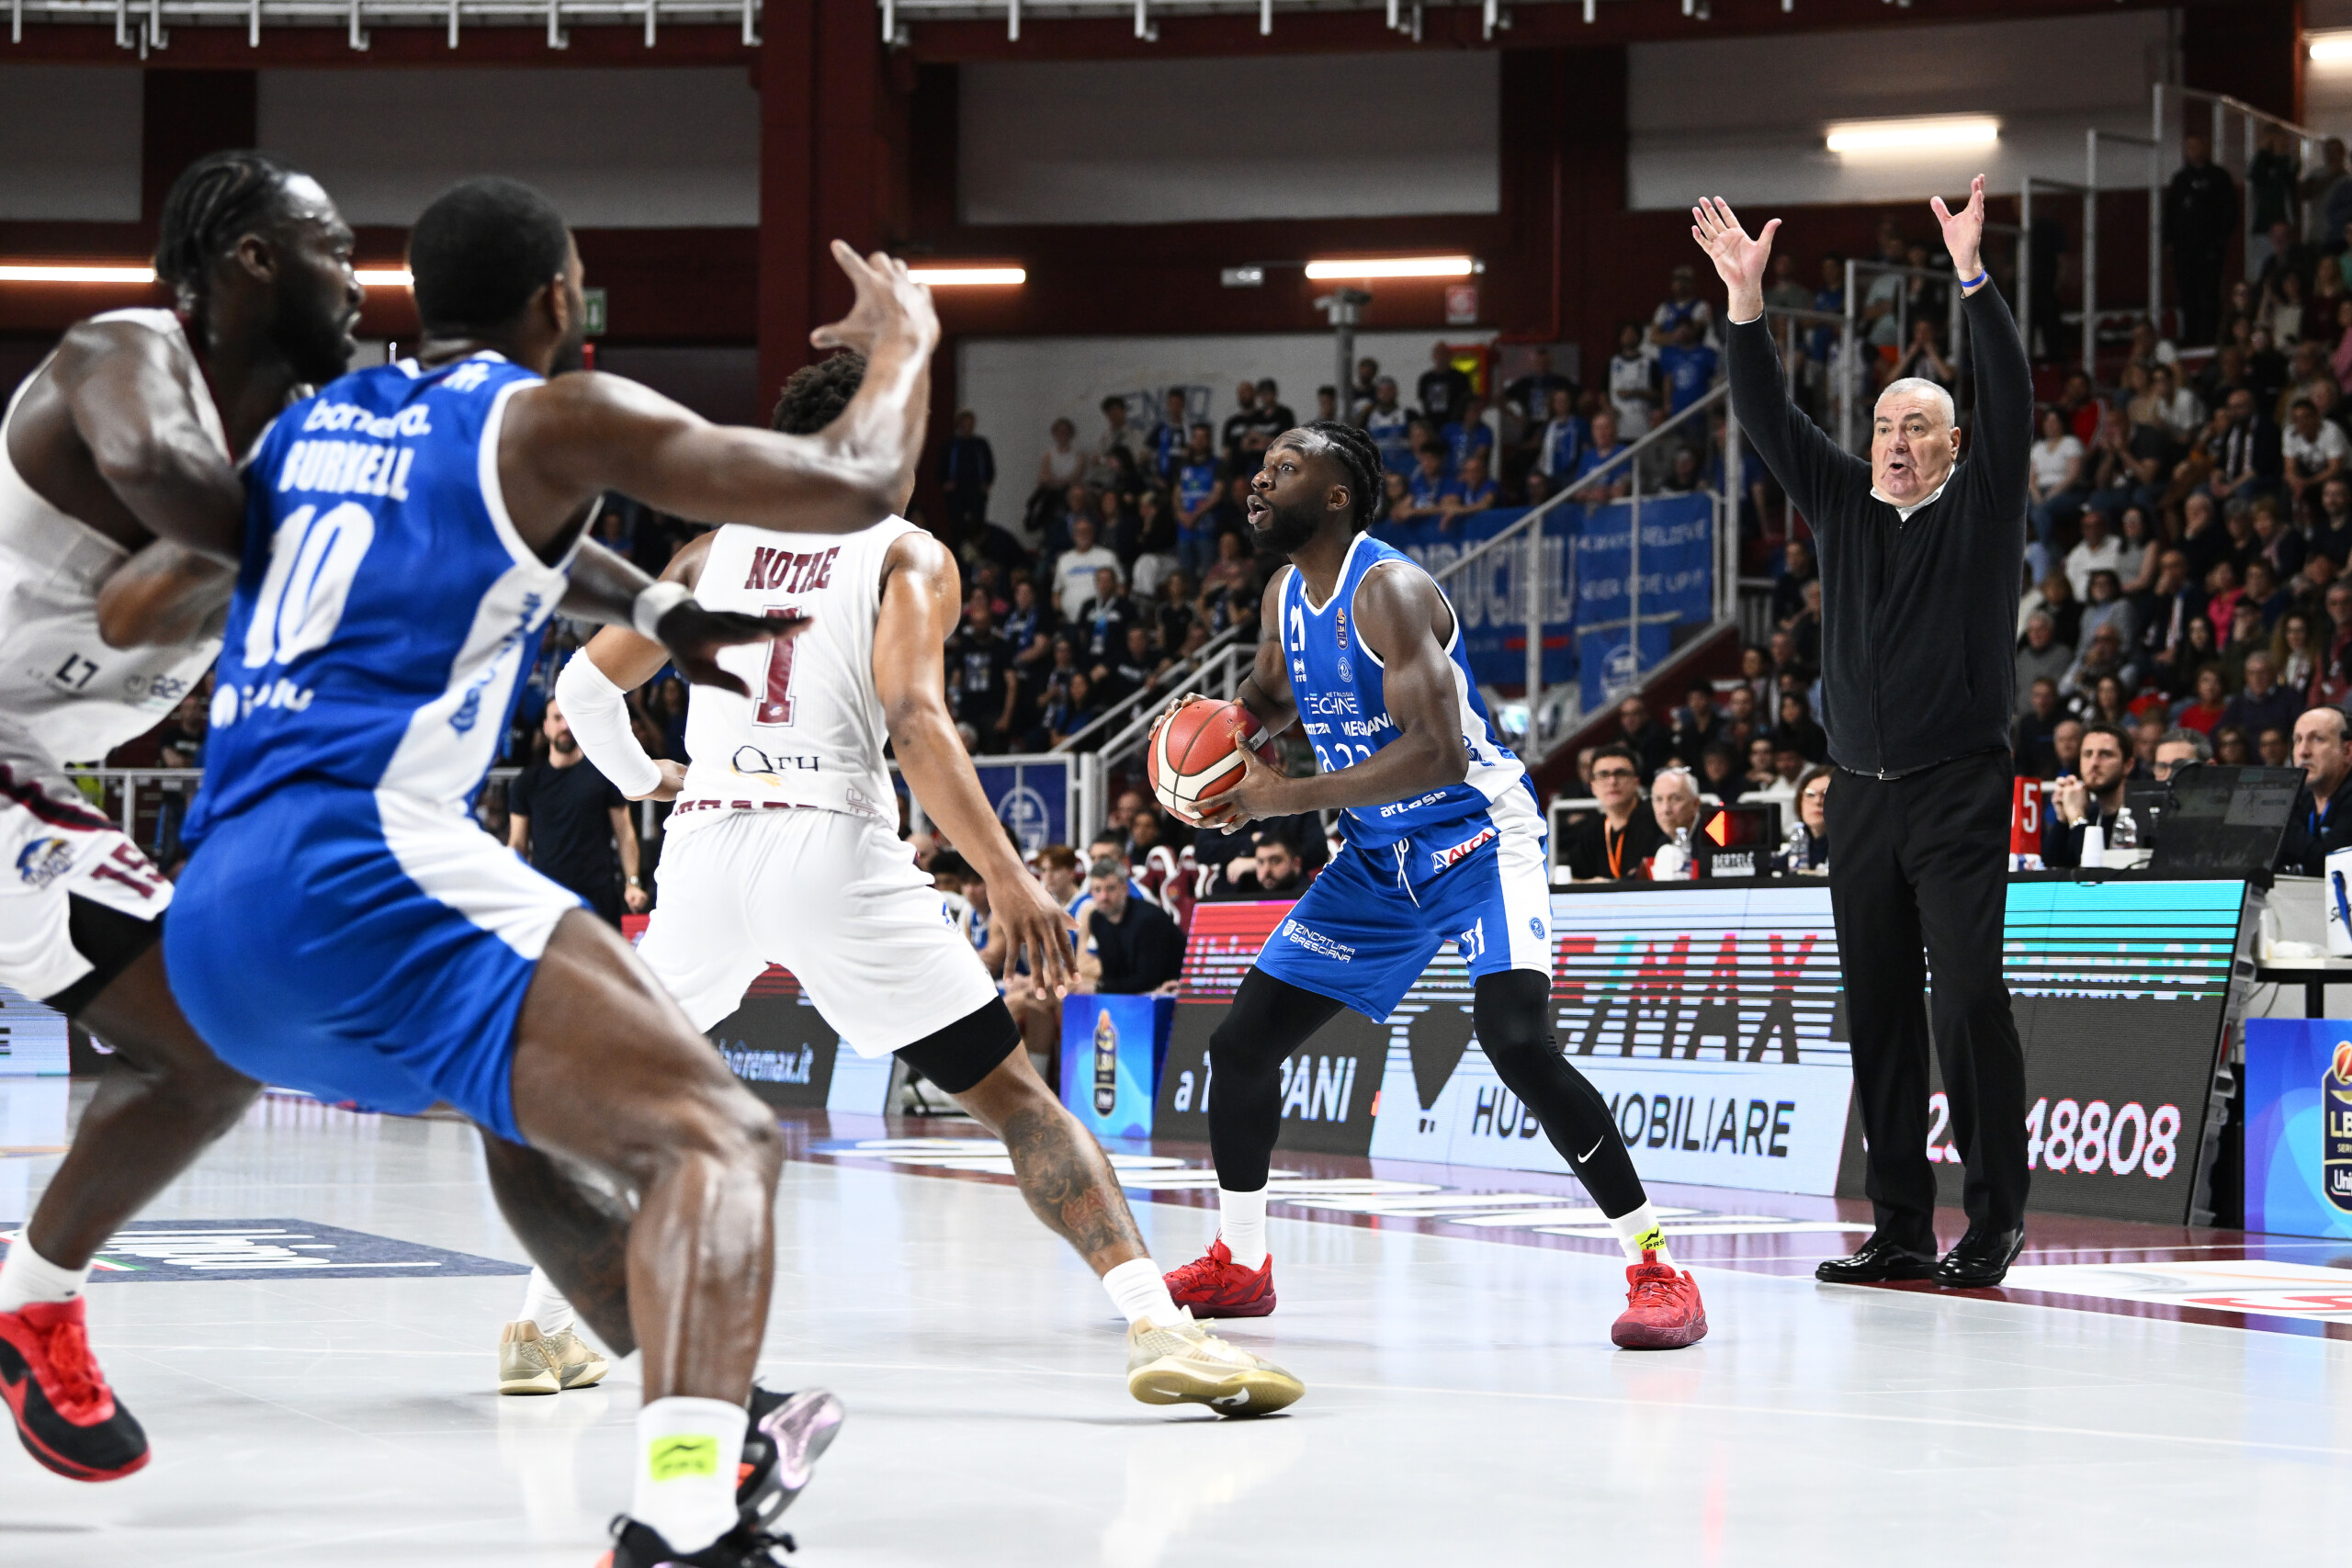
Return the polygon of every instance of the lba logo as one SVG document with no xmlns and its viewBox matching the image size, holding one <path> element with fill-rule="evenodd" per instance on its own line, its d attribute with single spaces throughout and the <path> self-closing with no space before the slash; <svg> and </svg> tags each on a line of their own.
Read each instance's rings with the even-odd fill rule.
<svg viewBox="0 0 2352 1568">
<path fill-rule="evenodd" d="M 2321 1088 L 2324 1120 L 2323 1163 L 2323 1189 L 2331 1205 L 2341 1212 L 2352 1213 L 2352 1041 L 2340 1041 L 2334 1049 L 2329 1070 L 2324 1075 Z"/>
</svg>

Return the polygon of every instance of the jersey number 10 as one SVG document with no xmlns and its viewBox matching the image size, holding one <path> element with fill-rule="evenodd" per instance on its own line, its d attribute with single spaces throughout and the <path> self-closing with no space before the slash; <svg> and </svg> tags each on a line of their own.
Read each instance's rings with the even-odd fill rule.
<svg viewBox="0 0 2352 1568">
<path fill-rule="evenodd" d="M 796 638 L 788 637 L 769 643 L 764 684 L 755 705 L 754 724 L 763 727 L 789 727 L 794 721 L 794 707 L 791 690 Z M 770 606 L 763 612 L 769 618 L 789 618 L 799 614 L 796 608 Z"/>
</svg>

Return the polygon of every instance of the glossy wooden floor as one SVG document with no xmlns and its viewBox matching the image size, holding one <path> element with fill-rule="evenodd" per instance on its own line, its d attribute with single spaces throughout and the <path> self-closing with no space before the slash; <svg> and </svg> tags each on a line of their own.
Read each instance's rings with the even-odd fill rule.
<svg viewBox="0 0 2352 1568">
<path fill-rule="evenodd" d="M 2352 1350 L 2330 1325 L 2352 1319 L 2352 1258 L 2329 1245 L 2069 1221 L 2038 1224 L 2018 1289 L 1973 1295 L 1816 1286 L 1808 1270 L 1867 1226 L 1833 1201 L 1662 1189 L 1679 1252 L 1703 1281 L 1713 1332 L 1688 1352 L 1619 1353 L 1606 1337 L 1623 1293 L 1622 1263 L 1573 1183 L 1487 1171 L 1283 1156 L 1272 1230 L 1282 1309 L 1231 1334 L 1301 1373 L 1311 1392 L 1288 1416 L 1249 1425 L 1135 1405 L 1123 1392 L 1121 1327 L 1087 1270 L 1035 1223 L 970 1124 L 795 1119 L 780 1209 L 780 1279 L 763 1371 L 776 1387 L 824 1382 L 845 1397 L 851 1422 L 791 1518 L 807 1564 L 1396 1564 L 2334 1562 L 2352 1487 Z M 99 1353 L 156 1444 L 149 1471 L 111 1486 L 75 1485 L 0 1452 L 0 1562 L 17 1568 L 143 1564 L 590 1565 L 606 1517 L 626 1503 L 634 1362 L 596 1391 L 504 1401 L 491 1393 L 493 1343 L 521 1280 L 468 1270 L 522 1258 L 483 1187 L 474 1134 L 457 1122 L 368 1118 L 270 1100 L 164 1200 L 144 1228 L 164 1236 L 90 1292 Z M 1198 1148 L 1120 1150 L 1138 1217 L 1163 1264 L 1193 1257 L 1213 1234 Z M 10 1104 L 0 1215 L 21 1213 L 55 1164 L 53 1111 L 21 1093 Z M 277 1244 L 242 1235 L 209 1274 L 165 1277 L 187 1233 L 264 1217 L 285 1222 L 280 1272 L 243 1269 Z"/>
</svg>

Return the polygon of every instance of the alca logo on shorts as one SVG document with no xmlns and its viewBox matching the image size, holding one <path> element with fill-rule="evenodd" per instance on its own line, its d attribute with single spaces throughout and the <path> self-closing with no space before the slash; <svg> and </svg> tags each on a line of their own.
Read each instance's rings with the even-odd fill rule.
<svg viewBox="0 0 2352 1568">
<path fill-rule="evenodd" d="M 1498 830 L 1490 827 L 1469 839 L 1444 849 L 1431 851 L 1432 872 L 1442 872 L 1498 837 Z"/>
<path fill-rule="evenodd" d="M 71 869 L 73 861 L 71 847 L 66 840 L 53 837 L 31 841 L 17 854 L 17 864 L 21 880 L 28 886 L 36 889 L 44 888 Z"/>
</svg>

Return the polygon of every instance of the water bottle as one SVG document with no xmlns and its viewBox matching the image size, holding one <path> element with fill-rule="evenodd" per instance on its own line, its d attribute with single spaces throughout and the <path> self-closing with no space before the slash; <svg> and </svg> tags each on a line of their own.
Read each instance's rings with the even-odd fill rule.
<svg viewBox="0 0 2352 1568">
<path fill-rule="evenodd" d="M 1107 1117 L 1114 1111 L 1117 1096 L 1116 1067 L 1117 1031 L 1107 1010 L 1100 1011 L 1093 1037 L 1094 1063 L 1093 1105 L 1098 1115 Z"/>
<path fill-rule="evenodd" d="M 2136 849 L 2139 843 L 2137 825 L 2129 807 L 2120 808 L 2114 820 L 2113 829 L 2108 846 L 2119 850 Z"/>
<path fill-rule="evenodd" d="M 1781 853 L 1785 869 L 1792 871 L 1804 869 L 1810 858 L 1811 834 L 1804 823 L 1800 821 L 1793 825 L 1786 838 Z"/>
<path fill-rule="evenodd" d="M 1695 863 L 1693 855 L 1691 832 L 1688 826 L 1676 829 L 1675 845 L 1679 856 L 1679 879 L 1695 880 Z"/>
</svg>

